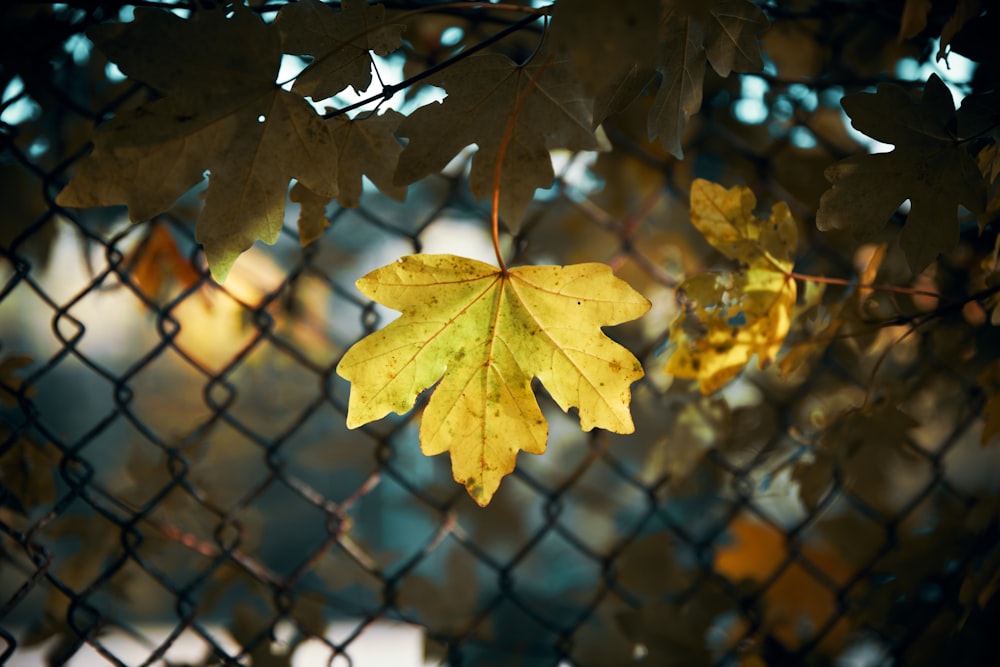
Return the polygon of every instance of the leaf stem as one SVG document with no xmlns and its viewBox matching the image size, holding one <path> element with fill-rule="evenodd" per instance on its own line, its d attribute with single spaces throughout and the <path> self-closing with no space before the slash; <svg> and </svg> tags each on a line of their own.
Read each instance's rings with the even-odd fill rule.
<svg viewBox="0 0 1000 667">
<path fill-rule="evenodd" d="M 873 290 L 903 294 L 914 296 L 924 296 L 936 298 L 946 301 L 951 300 L 939 293 L 931 291 L 883 284 L 861 283 L 847 279 L 818 276 L 793 272 L 788 272 L 787 275 L 792 278 L 804 281 Z"/>
<path fill-rule="evenodd" d="M 622 233 L 623 237 L 632 241 L 635 235 L 639 224 L 648 217 L 652 210 L 661 199 L 663 194 L 663 188 L 657 184 L 643 200 L 638 210 L 629 216 L 623 221 L 622 228 Z"/>
<path fill-rule="evenodd" d="M 500 142 L 495 166 L 492 192 L 491 211 L 491 231 L 493 245 L 498 265 L 504 274 L 508 271 L 502 255 L 499 242 L 499 208 L 500 186 L 503 169 L 503 165 L 507 149 L 512 139 L 517 118 L 523 108 L 529 94 L 536 84 L 537 79 L 548 66 L 550 59 L 546 58 L 534 74 L 527 74 L 526 70 L 527 62 L 521 69 L 521 73 L 528 77 L 527 85 L 520 91 L 508 118 L 503 135 Z"/>
<path fill-rule="evenodd" d="M 499 196 L 499 184 L 503 154 L 502 149 L 498 160 L 495 174 L 492 200 L 491 207 L 491 233 L 493 246 L 497 262 L 500 268 L 502 273 L 506 274 L 507 270 L 499 243 L 499 226 L 498 222 Z"/>
</svg>

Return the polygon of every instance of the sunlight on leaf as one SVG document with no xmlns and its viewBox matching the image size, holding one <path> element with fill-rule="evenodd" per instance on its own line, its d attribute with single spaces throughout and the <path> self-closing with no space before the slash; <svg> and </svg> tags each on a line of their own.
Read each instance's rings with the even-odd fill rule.
<svg viewBox="0 0 1000 667">
<path fill-rule="evenodd" d="M 704 394 L 712 393 L 737 376 L 755 353 L 761 368 L 774 361 L 789 330 L 797 293 L 795 280 L 790 277 L 798 234 L 797 227 L 786 204 L 776 203 L 768 220 L 753 216 L 756 199 L 748 188 L 737 186 L 728 190 L 714 183 L 699 179 L 691 187 L 691 218 L 694 225 L 716 249 L 741 265 L 736 272 L 699 274 L 687 280 L 678 289 L 677 294 L 682 313 L 670 324 L 670 337 L 673 348 L 664 371 L 678 377 L 698 380 L 700 389 Z"/>
<path fill-rule="evenodd" d="M 737 186 L 727 190 L 717 184 L 697 178 L 690 188 L 691 223 L 702 233 L 710 244 L 726 256 L 746 266 L 763 259 L 772 264 L 774 269 L 783 272 L 791 272 L 798 238 L 797 227 L 786 204 L 780 203 L 774 206 L 772 216 L 768 221 L 754 217 L 753 211 L 757 201 L 749 188 Z"/>
<path fill-rule="evenodd" d="M 583 431 L 597 427 L 619 433 L 632 433 L 630 385 L 644 375 L 640 363 L 630 352 L 602 334 L 599 328 L 636 319 L 649 309 L 650 303 L 602 264 L 520 267 L 504 272 L 488 264 L 451 255 L 413 255 L 376 270 L 357 281 L 358 288 L 374 301 L 403 312 L 400 318 L 354 345 L 339 363 L 336 372 L 352 383 L 346 424 L 353 429 L 393 412 L 403 414 L 413 408 L 417 395 L 437 383 L 423 415 L 420 430 L 421 450 L 428 456 L 450 451 L 454 477 L 481 506 L 488 504 L 504 476 L 513 471 L 518 450 L 543 453 L 549 429 L 531 389 L 531 380 L 538 378 L 561 409 L 577 408 Z"/>
</svg>

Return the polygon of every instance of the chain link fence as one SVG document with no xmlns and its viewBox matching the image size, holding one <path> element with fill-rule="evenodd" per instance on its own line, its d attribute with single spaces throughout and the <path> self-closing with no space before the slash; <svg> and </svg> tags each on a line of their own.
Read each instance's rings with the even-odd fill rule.
<svg viewBox="0 0 1000 667">
<path fill-rule="evenodd" d="M 463 161 L 411 188 L 404 204 L 368 190 L 356 210 L 328 206 L 330 226 L 317 242 L 300 248 L 293 216 L 278 243 L 245 253 L 224 285 L 213 282 L 193 236 L 197 191 L 155 219 L 132 225 L 120 209 L 76 211 L 59 208 L 53 200 L 87 150 L 91 128 L 146 92 L 119 77 L 82 36 L 90 25 L 125 15 L 133 3 L 5 4 L 2 42 L 0 302 L 0 663 L 151 665 L 447 664 L 452 665 L 854 665 L 987 664 L 998 612 L 997 452 L 979 442 L 991 386 L 980 374 L 998 350 L 996 332 L 961 298 L 975 290 L 975 260 L 990 252 L 993 238 L 969 235 L 956 255 L 941 262 L 935 281 L 957 303 L 832 287 L 814 298 L 815 315 L 791 338 L 788 373 L 753 369 L 714 397 L 660 372 L 678 281 L 718 262 L 686 221 L 685 193 L 691 170 L 723 182 L 748 182 L 766 200 L 791 199 L 805 215 L 823 190 L 822 167 L 855 149 L 842 130 L 823 132 L 840 112 L 827 95 L 837 79 L 805 92 L 772 75 L 707 81 L 705 106 L 686 139 L 684 163 L 632 138 L 645 109 L 630 109 L 606 127 L 612 153 L 554 155 L 559 178 L 539 195 L 523 227 L 505 237 L 513 263 L 606 262 L 654 302 L 650 316 L 607 332 L 642 358 L 648 376 L 633 387 L 636 434 L 585 433 L 537 388 L 551 432 L 544 456 L 523 455 L 489 508 L 478 508 L 452 480 L 447 459 L 421 457 L 416 432 L 420 409 L 351 432 L 344 424 L 349 386 L 333 372 L 346 348 L 393 317 L 354 290 L 354 279 L 408 252 L 446 252 L 491 258 L 487 206 L 470 198 Z M 808 232 L 799 271 L 842 276 L 875 264 L 847 239 Z M 769 6 L 779 38 L 809 21 L 829 21 L 835 41 L 858 15 L 803 13 Z M 766 123 L 745 123 L 732 111 L 751 99 L 750 80 L 769 82 Z M 412 39 L 407 67 L 441 60 L 443 20 L 409 28 L 438 36 L 438 51 Z M 417 658 L 361 658 L 365 643 L 426 652 Z M 478 40 L 514 22 L 491 15 L 462 29 Z M 841 304 L 847 325 L 819 345 L 832 304 Z M 899 259 L 891 248 L 879 278 L 900 278 Z M 813 146 L 795 143 L 801 131 L 813 135 Z M 256 3 L 266 19 L 278 8 Z"/>
</svg>

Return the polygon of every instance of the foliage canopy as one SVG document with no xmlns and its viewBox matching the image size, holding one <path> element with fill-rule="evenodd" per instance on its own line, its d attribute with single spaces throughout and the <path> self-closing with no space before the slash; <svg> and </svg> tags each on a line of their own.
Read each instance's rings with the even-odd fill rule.
<svg viewBox="0 0 1000 667">
<path fill-rule="evenodd" d="M 629 385 L 643 374 L 630 354 L 598 355 L 605 370 L 552 361 L 587 346 L 577 341 L 594 322 L 561 328 L 573 309 L 551 304 L 551 315 L 534 315 L 526 289 L 560 298 L 566 271 L 583 281 L 608 279 L 592 265 L 508 271 L 500 254 L 498 219 L 516 233 L 537 189 L 552 185 L 551 151 L 609 149 L 601 128 L 617 115 L 645 102 L 648 136 L 678 160 L 690 120 L 703 106 L 707 62 L 718 77 L 762 71 L 761 34 L 770 22 L 751 0 L 635 0 L 619 6 L 588 0 L 563 0 L 550 8 L 527 11 L 545 22 L 532 51 L 516 61 L 507 54 L 460 50 L 446 65 L 424 71 L 407 83 L 443 88 L 447 97 L 402 114 L 392 110 L 349 116 L 334 107 L 313 108 L 348 88 L 360 93 L 373 85 L 371 59 L 403 49 L 407 19 L 427 10 L 392 14 L 381 5 L 347 0 L 338 9 L 315 0 L 284 5 L 269 22 L 240 2 L 181 17 L 161 9 L 139 8 L 132 22 L 97 25 L 88 33 L 99 49 L 126 74 L 156 94 L 97 128 L 92 149 L 56 202 L 77 207 L 126 204 L 134 221 L 159 216 L 208 172 L 208 186 L 196 233 L 214 277 L 224 281 L 236 259 L 258 239 L 273 244 L 281 230 L 288 198 L 302 205 L 298 232 L 304 245 L 322 235 L 326 202 L 358 206 L 363 175 L 390 197 L 403 198 L 407 185 L 440 171 L 468 145 L 478 146 L 468 177 L 472 196 L 493 199 L 494 236 L 499 272 L 457 257 L 410 258 L 358 281 L 366 296 L 404 311 L 404 319 L 352 349 L 338 367 L 354 385 L 347 425 L 358 426 L 392 411 L 406 413 L 422 391 L 445 375 L 424 413 L 421 439 L 424 453 L 452 452 L 455 476 L 484 505 L 520 450 L 543 452 L 547 432 L 529 386 L 533 376 L 542 380 L 561 408 L 580 407 L 582 426 L 630 432 Z M 861 240 L 876 238 L 906 200 L 910 205 L 898 242 L 912 271 L 919 272 L 958 242 L 959 208 L 976 215 L 986 213 L 1000 105 L 995 91 L 972 91 L 956 112 L 948 86 L 932 73 L 918 98 L 893 82 L 842 99 L 854 129 L 894 146 L 892 153 L 847 157 L 824 169 L 831 186 L 813 213 L 819 230 L 849 229 Z M 776 359 L 791 328 L 798 287 L 792 273 L 799 230 L 786 203 L 776 203 L 770 220 L 754 218 L 755 196 L 744 186 L 730 189 L 697 178 L 691 184 L 691 223 L 722 255 L 738 263 L 737 272 L 693 275 L 676 289 L 680 312 L 669 328 L 668 375 L 698 380 L 703 393 L 713 393 L 735 378 L 755 355 L 762 370 Z M 600 302 L 639 302 L 614 281 L 592 294 Z M 922 31 L 925 18 L 907 2 L 899 38 Z M 283 53 L 303 57 L 304 67 L 288 81 L 278 81 Z M 578 384 L 577 375 L 587 377 L 588 395 L 553 388 Z M 526 430 L 512 445 L 501 443 L 521 419 Z M 551 340 L 552 351 L 532 350 L 538 332 Z M 622 373 L 606 387 L 593 376 Z M 397 92 L 382 82 L 381 103 Z M 615 419 L 590 416 L 607 408 Z M 474 444 L 457 446 L 475 431 Z M 604 325 L 624 320 L 612 313 Z"/>
<path fill-rule="evenodd" d="M 708 4 L 674 0 L 637 0 L 620 6 L 586 0 L 566 0 L 536 14 L 547 22 L 533 51 L 519 62 L 502 53 L 460 52 L 449 65 L 422 73 L 420 83 L 445 89 L 447 97 L 404 114 L 390 111 L 347 118 L 332 106 L 322 115 L 311 106 L 352 87 L 356 93 L 372 87 L 371 54 L 386 56 L 403 47 L 405 25 L 379 5 L 350 0 L 337 9 L 314 0 L 286 4 L 269 23 L 243 5 L 199 11 L 187 20 L 158 9 L 140 9 L 131 23 L 95 26 L 89 33 L 100 50 L 126 74 L 162 95 L 122 113 L 97 130 L 94 149 L 56 201 L 63 206 L 127 205 L 134 221 L 161 215 L 208 170 L 210 176 L 196 235 L 216 279 L 224 280 L 237 257 L 259 239 L 272 244 L 280 232 L 291 182 L 293 200 L 302 204 L 299 235 L 305 245 L 325 229 L 320 209 L 333 198 L 342 206 L 357 206 L 363 173 L 393 198 L 403 197 L 406 185 L 440 171 L 467 146 L 477 145 L 468 180 L 474 198 L 494 198 L 494 215 L 516 232 L 537 190 L 553 183 L 550 151 L 601 149 L 600 124 L 655 91 L 648 105 L 648 135 L 679 160 L 688 120 L 702 107 L 706 62 L 719 77 L 763 70 L 759 36 L 769 23 L 763 11 L 748 0 L 714 0 Z M 891 153 L 850 157 L 829 166 L 824 173 L 832 186 L 822 197 L 815 215 L 819 230 L 849 228 L 860 239 L 874 238 L 907 199 L 912 203 L 899 241 L 912 270 L 920 271 L 957 242 L 959 205 L 972 213 L 985 212 L 987 183 L 975 156 L 990 147 L 998 113 L 995 93 L 970 94 L 956 114 L 949 89 L 937 75 L 930 75 L 919 100 L 895 83 L 843 99 L 844 108 L 856 129 L 896 147 Z M 682 312 L 669 328 L 673 353 L 665 368 L 673 376 L 699 379 L 702 392 L 712 393 L 734 378 L 755 354 L 762 369 L 776 358 L 790 327 L 797 286 L 791 275 L 798 230 L 786 203 L 776 204 L 770 221 L 753 218 L 754 196 L 747 188 L 725 191 L 697 179 L 691 185 L 691 222 L 718 251 L 742 265 L 738 273 L 695 275 L 677 289 Z M 449 364 L 435 363 L 408 388 L 406 400 L 387 393 L 385 407 L 403 413 Z M 349 423 L 358 425 L 386 411 L 356 384 Z M 393 336 L 367 339 L 365 354 L 341 367 L 349 380 L 385 346 L 393 345 Z M 483 489 L 482 471 L 496 468 L 480 450 L 477 466 L 456 467 L 456 477 L 471 489 Z M 307 64 L 289 82 L 277 81 L 282 54 L 302 56 Z M 495 229 L 501 303 L 508 280 Z M 486 378 L 476 419 L 481 419 L 495 392 Z M 455 312 L 430 312 L 450 323 L 471 312 L 458 301 Z M 452 450 L 452 445 L 432 443 L 424 426 L 424 452 Z M 523 395 L 536 367 L 511 383 Z M 545 437 L 526 437 L 524 449 L 539 452 Z M 439 399 L 431 402 L 424 417 L 448 418 L 438 412 Z M 579 400 L 555 395 L 558 404 L 586 408 Z M 542 423 L 536 409 L 517 409 L 531 422 Z M 489 275 L 469 266 L 470 285 Z M 491 482 L 475 497 L 488 500 L 496 486 Z M 382 368 L 372 364 L 365 372 L 368 385 Z M 387 375 L 392 383 L 403 370 L 390 364 Z M 484 444 L 505 429 L 485 429 Z M 505 456 L 501 475 L 510 471 L 513 459 Z M 396 91 L 383 87 L 383 102 Z M 642 375 L 623 375 L 627 385 Z"/>
</svg>

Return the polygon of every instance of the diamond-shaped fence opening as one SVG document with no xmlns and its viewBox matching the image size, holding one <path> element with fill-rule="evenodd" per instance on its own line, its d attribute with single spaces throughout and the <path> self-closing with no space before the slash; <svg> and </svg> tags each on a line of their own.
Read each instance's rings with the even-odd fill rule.
<svg viewBox="0 0 1000 667">
<path fill-rule="evenodd" d="M 218 665 L 628 665 L 939 664 L 946 655 L 962 664 L 982 664 L 997 619 L 998 548 L 996 446 L 982 446 L 984 392 L 978 376 L 998 348 L 996 334 L 946 302 L 918 304 L 894 326 L 846 330 L 785 374 L 753 368 L 711 397 L 661 372 L 680 279 L 713 266 L 714 258 L 687 224 L 683 186 L 692 168 L 716 174 L 752 173 L 775 198 L 818 196 L 815 184 L 788 167 L 803 135 L 848 150 L 823 133 L 835 106 L 817 102 L 828 87 L 773 81 L 778 110 L 767 137 L 734 113 L 749 88 L 713 80 L 684 149 L 697 158 L 681 164 L 655 146 L 635 144 L 620 124 L 606 123 L 611 153 L 555 153 L 555 183 L 537 195 L 520 229 L 504 236 L 512 261 L 528 264 L 606 262 L 654 302 L 646 318 L 607 332 L 642 359 L 647 376 L 631 388 L 636 434 L 580 433 L 575 411 L 565 415 L 537 382 L 534 387 L 550 427 L 547 453 L 523 455 L 488 508 L 477 507 L 453 480 L 446 457 L 423 457 L 418 436 L 421 407 L 351 431 L 345 422 L 350 387 L 334 370 L 348 347 L 397 316 L 353 288 L 356 278 L 407 253 L 440 251 L 491 259 L 488 207 L 469 194 L 469 152 L 395 201 L 368 186 L 357 208 L 327 207 L 328 229 L 303 248 L 290 216 L 278 242 L 245 252 L 223 285 L 212 280 L 194 235 L 201 185 L 155 219 L 130 224 L 123 209 L 68 210 L 54 200 L 88 152 L 92 126 L 150 94 L 107 65 L 84 36 L 91 25 L 133 14 L 127 2 L 11 3 L 5 9 L 0 160 L 0 664 Z M 853 260 L 844 239 L 809 235 L 803 270 L 844 275 Z M 477 10 L 461 19 L 465 36 L 482 41 L 507 27 L 540 35 L 521 18 Z M 778 40 L 801 30 L 803 21 L 836 22 L 843 17 L 767 4 Z M 442 63 L 448 51 L 410 43 L 407 76 Z M 877 294 L 851 305 L 885 319 L 902 311 L 895 295 Z M 461 10 L 449 4 L 412 39 L 439 37 Z M 939 282 L 960 280 L 969 263 L 953 262 Z M 196 3 L 142 2 L 185 15 Z M 282 3 L 248 3 L 269 20 Z M 920 318 L 942 307 L 933 327 Z M 422 3 L 389 2 L 395 11 Z"/>
</svg>

